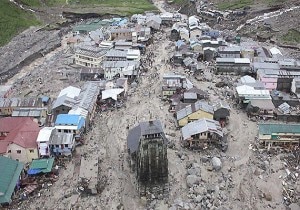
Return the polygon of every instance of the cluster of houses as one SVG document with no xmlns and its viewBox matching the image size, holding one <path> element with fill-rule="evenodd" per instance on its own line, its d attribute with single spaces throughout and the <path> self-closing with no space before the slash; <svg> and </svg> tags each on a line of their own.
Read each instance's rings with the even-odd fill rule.
<svg viewBox="0 0 300 210">
<path fill-rule="evenodd" d="M 188 72 L 198 75 L 202 73 L 205 66 L 202 62 L 209 62 L 213 68 L 212 69 L 215 74 L 233 74 L 242 76 L 237 83 L 232 94 L 236 103 L 245 108 L 249 117 L 258 117 L 262 119 L 275 119 L 286 122 L 300 122 L 300 106 L 299 99 L 300 81 L 299 77 L 300 69 L 300 61 L 293 59 L 285 58 L 279 49 L 275 47 L 262 47 L 257 42 L 251 41 L 242 41 L 240 36 L 236 36 L 233 42 L 228 42 L 224 33 L 211 28 L 197 16 L 190 16 L 174 23 L 170 34 L 170 38 L 175 44 L 174 52 L 171 56 L 170 61 L 173 65 L 182 65 Z M 214 115 L 216 106 L 205 104 L 205 96 L 189 90 L 183 76 L 177 76 L 177 82 L 183 81 L 180 87 L 166 75 L 164 79 L 162 90 L 164 96 L 170 97 L 171 105 L 170 110 L 176 113 L 177 125 L 180 127 L 185 126 L 189 123 L 196 120 L 201 121 L 182 129 L 184 145 L 192 146 L 198 143 L 190 140 L 193 135 L 198 139 L 207 139 L 206 135 L 196 135 L 192 133 L 198 130 L 200 134 L 201 129 L 194 129 L 197 127 L 204 127 L 206 132 L 211 128 L 219 138 L 222 138 L 218 124 L 202 120 L 202 118 L 210 119 L 219 121 L 218 117 Z M 173 86 L 186 91 L 179 92 L 179 98 Z M 193 103 L 186 105 L 179 104 L 181 103 L 193 99 Z M 215 135 L 210 134 L 208 138 L 215 138 Z M 266 142 L 265 138 L 261 138 L 261 142 Z M 167 85 L 169 80 L 172 85 Z M 202 100 L 201 105 L 197 100 Z M 223 109 L 221 113 L 227 113 Z M 224 126 L 222 121 L 220 127 Z M 203 114 L 196 114 L 201 111 Z M 295 137 L 299 134 L 294 133 Z M 295 142 L 294 139 L 289 142 Z M 288 123 L 285 127 L 289 127 Z"/>
<path fill-rule="evenodd" d="M 68 44 L 74 47 L 74 63 L 81 68 L 80 79 L 86 81 L 80 88 L 72 86 L 62 89 L 55 100 L 45 96 L 34 98 L 9 98 L 12 86 L 0 86 L 0 204 L 10 203 L 16 186 L 20 187 L 24 177 L 53 171 L 54 157 L 65 156 L 71 157 L 76 146 L 84 143 L 84 133 L 92 127 L 96 112 L 120 107 L 124 104 L 128 90 L 128 82 L 139 76 L 141 63 L 141 57 L 151 40 L 151 34 L 163 25 L 172 26 L 170 37 L 175 43 L 175 49 L 170 61 L 175 65 L 182 65 L 195 72 L 202 69 L 201 61 L 208 61 L 215 64 L 215 72 L 219 74 L 230 73 L 245 75 L 239 81 L 235 88 L 234 99 L 245 108 L 250 116 L 258 116 L 266 119 L 275 117 L 279 120 L 299 122 L 300 110 L 299 102 L 300 90 L 300 62 L 293 59 L 285 59 L 277 48 L 266 49 L 254 43 L 243 43 L 237 38 L 235 44 L 229 44 L 222 37 L 222 33 L 211 28 L 195 16 L 188 17 L 174 13 L 165 13 L 159 14 L 147 13 L 143 15 L 133 15 L 130 20 L 125 18 L 114 18 L 107 20 L 96 19 L 76 25 L 73 29 L 73 36 L 68 39 Z M 226 135 L 223 131 L 230 115 L 230 106 L 224 101 L 207 102 L 208 96 L 206 92 L 196 88 L 184 75 L 169 73 L 163 76 L 161 95 L 170 102 L 169 111 L 174 114 L 177 127 L 181 129 L 181 142 L 184 147 L 193 148 L 205 148 L 211 144 L 223 145 Z M 166 191 L 168 179 L 167 139 L 162 124 L 158 119 L 140 123 L 129 130 L 127 140 L 131 168 L 135 171 L 139 193 L 143 195 L 150 191 L 160 194 Z M 295 143 L 299 145 L 300 124 L 259 123 L 259 139 L 267 145 Z M 24 172 L 24 164 L 29 165 Z M 29 194 L 31 188 L 25 188 Z"/>
<path fill-rule="evenodd" d="M 111 80 L 117 78 L 122 78 L 135 79 L 139 74 L 140 62 L 141 54 L 145 53 L 145 48 L 151 41 L 153 32 L 160 29 L 161 25 L 165 22 L 166 18 L 163 14 L 159 15 L 151 13 L 147 13 L 144 15 L 136 14 L 131 17 L 131 19 L 123 18 L 116 18 L 101 20 L 97 19 L 79 24 L 73 28 L 73 36 L 68 39 L 68 43 L 74 47 L 75 56 L 74 61 L 75 64 L 83 67 L 81 79 L 85 80 L 89 79 L 96 80 L 103 78 L 107 80 Z M 167 22 L 174 19 L 169 20 L 167 17 Z"/>
<path fill-rule="evenodd" d="M 192 86 L 194 85 L 184 76 L 177 74 L 166 74 L 163 76 L 162 91 L 162 95 L 166 97 L 170 103 L 170 107 L 169 111 L 174 113 L 177 127 L 181 128 L 182 138 L 182 145 L 191 148 L 205 148 L 207 145 L 212 143 L 221 144 L 224 136 L 222 130 L 222 129 L 226 124 L 230 115 L 230 107 L 225 101 L 217 101 L 211 104 L 207 101 L 208 97 L 207 93 Z"/>
<path fill-rule="evenodd" d="M 1 103 L 0 134 L 0 168 L 1 172 L 0 179 L 8 181 L 4 183 L 0 182 L 0 204 L 10 203 L 16 184 L 19 183 L 24 187 L 25 179 L 30 176 L 42 173 L 48 173 L 53 172 L 54 157 L 72 157 L 72 153 L 76 146 L 84 143 L 84 133 L 92 127 L 96 112 L 105 110 L 110 107 L 114 108 L 118 108 L 120 104 L 125 98 L 125 94 L 127 90 L 127 79 L 119 78 L 115 82 L 97 81 L 88 81 L 83 84 L 81 88 L 70 86 L 61 90 L 56 99 L 51 101 L 48 97 L 44 96 L 37 99 L 25 98 L 20 99 L 16 98 L 10 98 L 8 93 L 1 99 Z M 28 193 L 32 192 L 25 187 L 24 191 Z M 7 173 L 14 173 L 14 175 L 8 177 Z M 7 169 L 6 165 L 13 165 Z M 29 164 L 24 171 L 23 167 Z M 32 184 L 30 189 L 32 190 Z M 42 99 L 47 98 L 47 100 Z"/>
</svg>

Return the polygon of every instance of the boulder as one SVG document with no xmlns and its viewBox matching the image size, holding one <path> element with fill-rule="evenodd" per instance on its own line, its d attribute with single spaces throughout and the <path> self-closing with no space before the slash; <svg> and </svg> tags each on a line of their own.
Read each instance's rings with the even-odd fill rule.
<svg viewBox="0 0 300 210">
<path fill-rule="evenodd" d="M 293 203 L 289 205 L 290 210 L 299 210 L 300 208 L 300 206 L 298 204 L 294 203 Z"/>
<path fill-rule="evenodd" d="M 200 176 L 200 172 L 201 174 L 200 169 L 201 168 L 196 168 L 192 167 L 193 168 L 189 168 L 187 171 L 188 175 L 195 175 Z"/>
<path fill-rule="evenodd" d="M 222 163 L 220 159 L 221 158 L 215 157 L 213 157 L 211 161 L 213 169 L 217 171 L 219 171 L 222 167 Z"/>
<path fill-rule="evenodd" d="M 265 194 L 264 192 L 264 196 L 267 201 L 272 201 L 272 196 L 270 192 L 266 192 Z"/>
<path fill-rule="evenodd" d="M 186 179 L 187 183 L 188 188 L 189 187 L 193 187 L 191 186 L 196 185 L 200 183 L 201 179 L 201 178 L 195 175 L 188 175 Z"/>
</svg>

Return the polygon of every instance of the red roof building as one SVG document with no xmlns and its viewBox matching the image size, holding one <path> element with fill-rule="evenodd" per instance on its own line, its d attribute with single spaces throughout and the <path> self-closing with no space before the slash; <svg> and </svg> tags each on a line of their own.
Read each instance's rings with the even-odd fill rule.
<svg viewBox="0 0 300 210">
<path fill-rule="evenodd" d="M 32 118 L 28 117 L 7 117 L 0 119 L 0 155 L 4 155 L 16 160 L 26 163 L 32 161 L 32 159 L 38 158 L 37 145 L 36 140 L 40 130 L 38 123 L 34 122 Z"/>
</svg>

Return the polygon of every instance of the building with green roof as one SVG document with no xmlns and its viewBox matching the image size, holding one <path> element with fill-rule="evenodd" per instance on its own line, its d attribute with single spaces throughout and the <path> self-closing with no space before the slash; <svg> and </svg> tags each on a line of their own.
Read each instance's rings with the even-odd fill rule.
<svg viewBox="0 0 300 210">
<path fill-rule="evenodd" d="M 0 205 L 3 204 L 10 203 L 12 195 L 19 180 L 22 171 L 24 166 L 24 164 L 22 163 L 6 157 L 0 156 Z"/>
<path fill-rule="evenodd" d="M 33 160 L 30 166 L 28 171 L 26 172 L 30 175 L 33 175 L 43 173 L 50 173 L 52 170 L 53 165 L 54 161 L 54 158 L 49 158 L 45 159 L 39 159 Z"/>
<path fill-rule="evenodd" d="M 78 32 L 80 34 L 86 34 L 92 31 L 97 31 L 95 30 L 99 29 L 103 27 L 106 27 L 110 25 L 112 21 L 100 20 L 101 19 L 96 19 L 74 26 L 72 30 L 74 32 Z"/>
<path fill-rule="evenodd" d="M 300 145 L 300 124 L 290 124 L 270 123 L 260 123 L 259 125 L 258 123 L 259 131 L 259 140 L 265 143 L 265 145 L 269 145 L 272 146 L 272 144 L 296 144 Z"/>
</svg>

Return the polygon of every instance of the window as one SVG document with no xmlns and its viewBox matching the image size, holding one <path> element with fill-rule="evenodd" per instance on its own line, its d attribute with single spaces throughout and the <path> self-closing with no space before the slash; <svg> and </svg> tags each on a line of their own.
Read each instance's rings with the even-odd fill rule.
<svg viewBox="0 0 300 210">
<path fill-rule="evenodd" d="M 58 129 L 58 132 L 61 132 L 61 129 Z"/>
<path fill-rule="evenodd" d="M 59 146 L 59 145 L 55 145 L 57 149 Z"/>
<path fill-rule="evenodd" d="M 21 154 L 21 150 L 17 150 L 17 153 L 20 154 Z"/>
<path fill-rule="evenodd" d="M 8 150 L 8 153 L 11 153 L 11 150 Z"/>
<path fill-rule="evenodd" d="M 63 145 L 66 147 L 68 147 L 68 144 Z"/>
<path fill-rule="evenodd" d="M 30 153 L 34 153 L 34 150 L 32 149 L 29 150 Z"/>
</svg>

